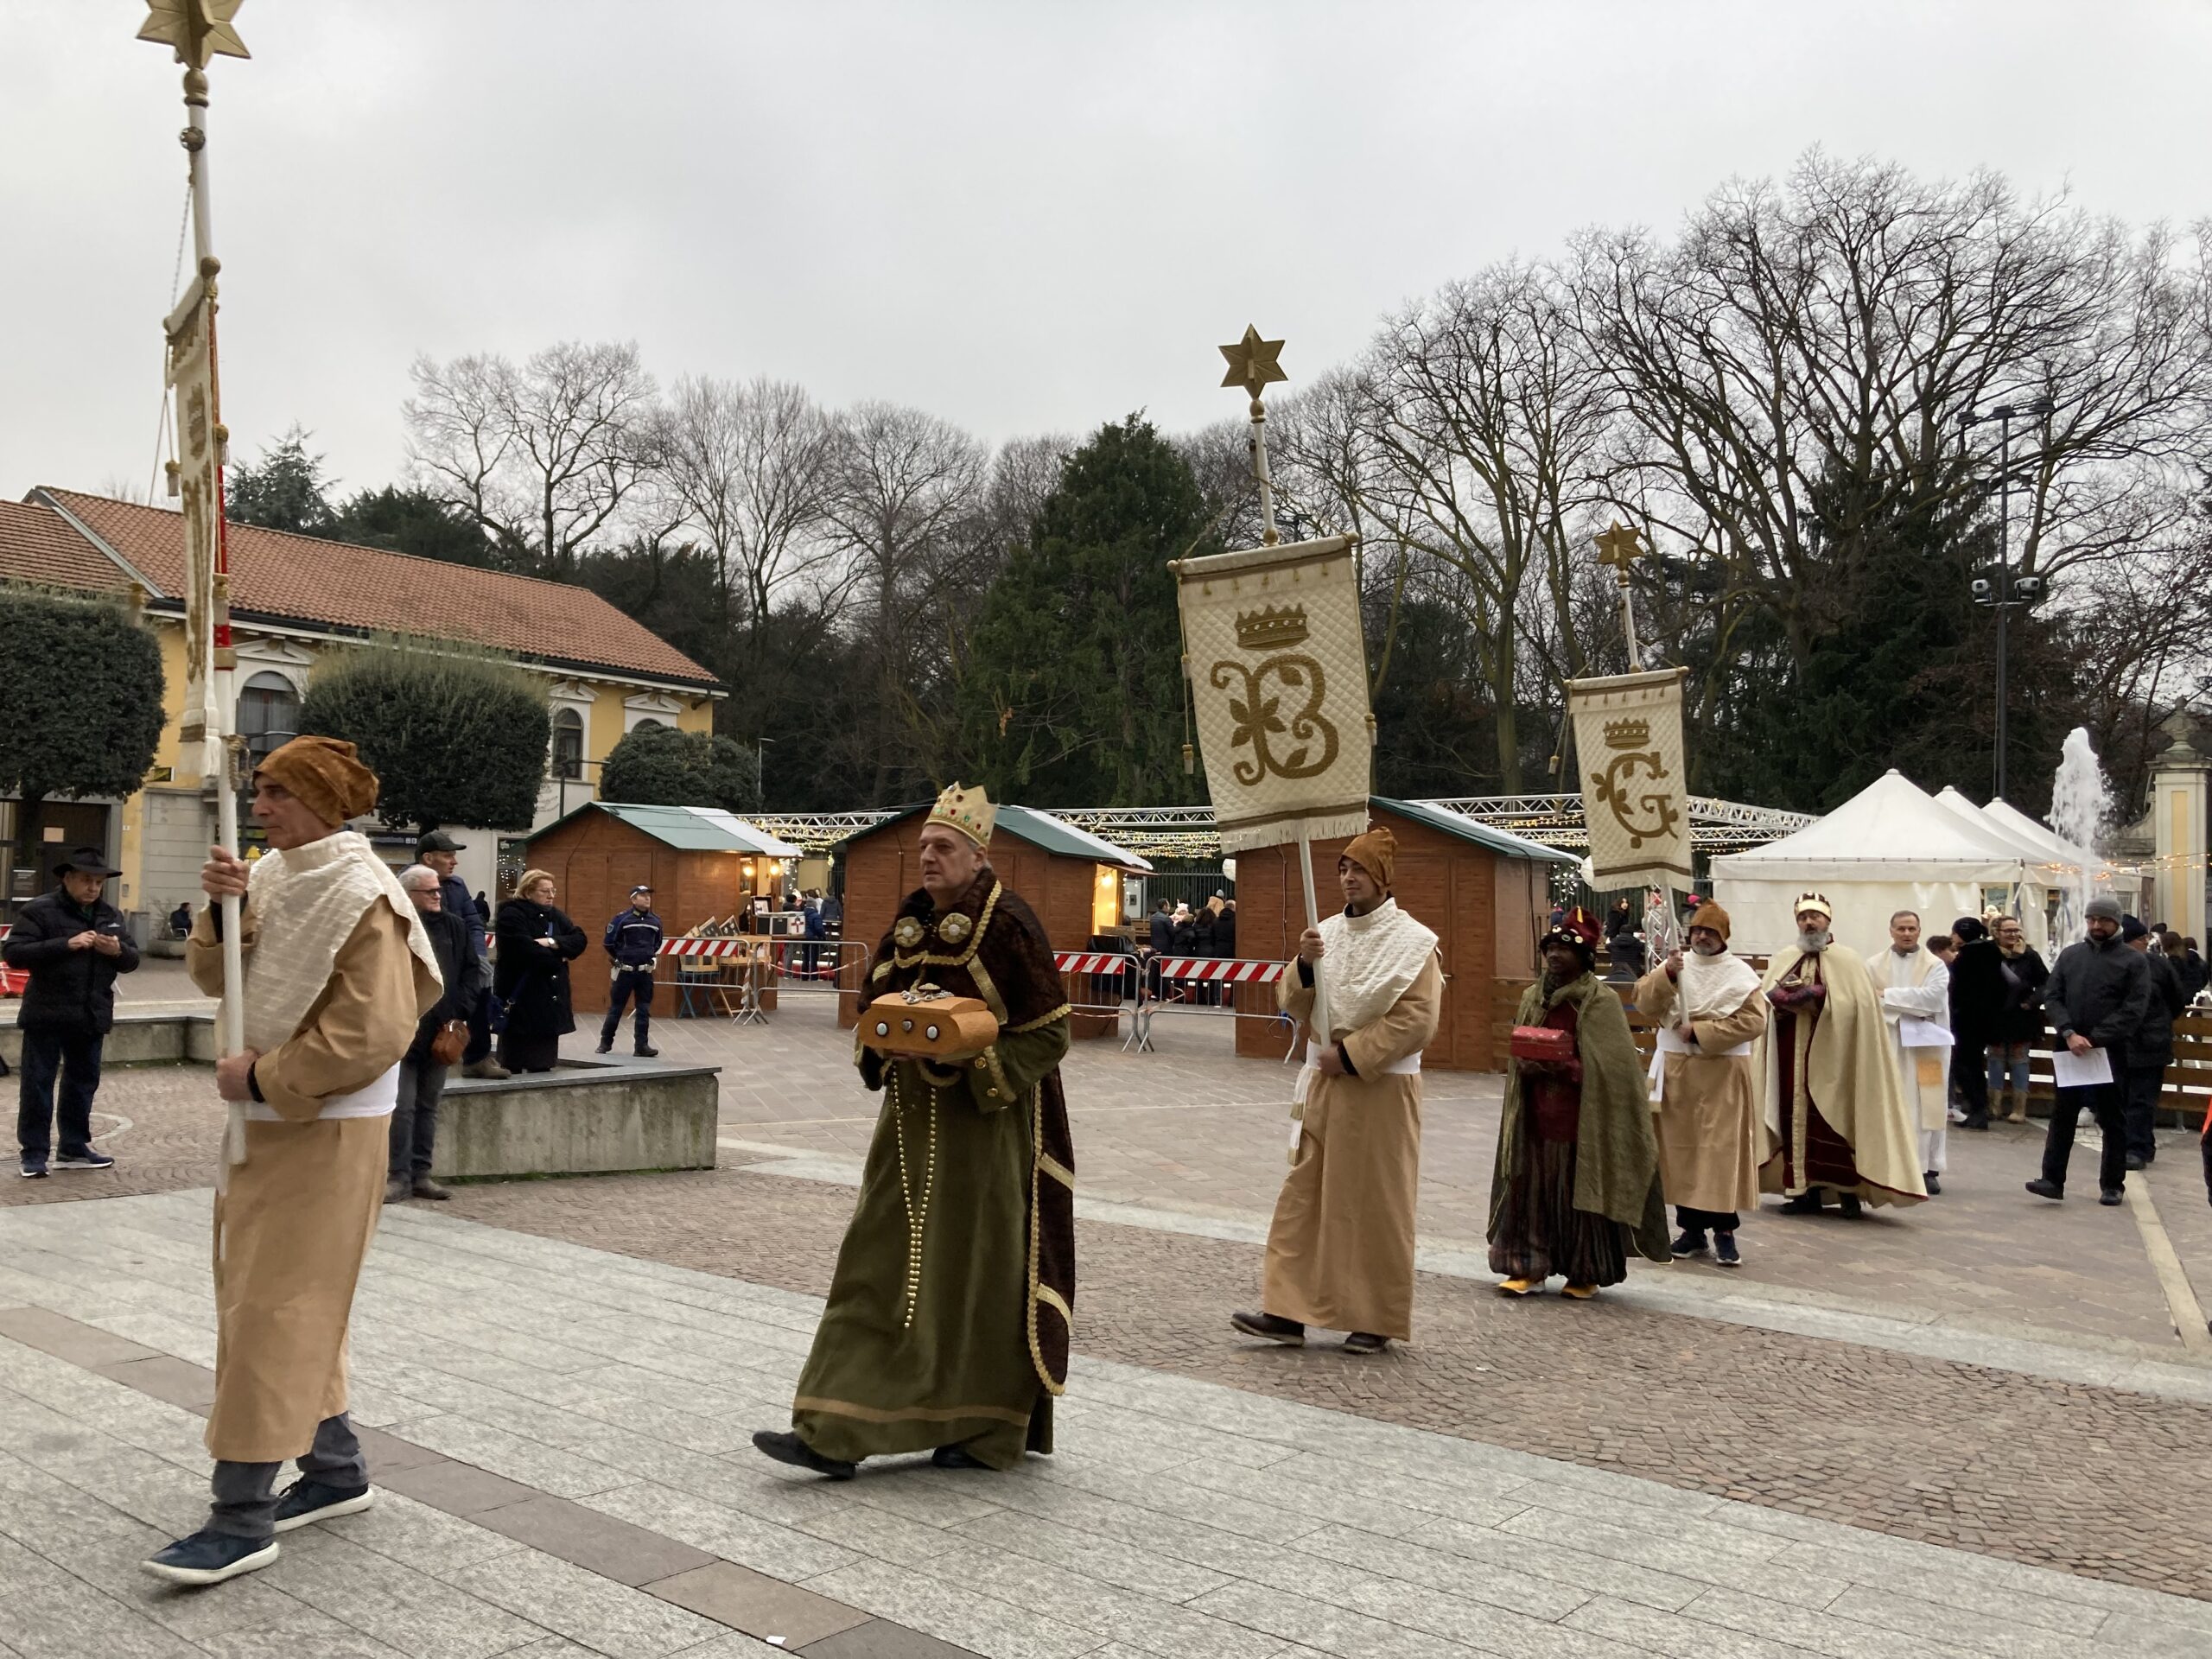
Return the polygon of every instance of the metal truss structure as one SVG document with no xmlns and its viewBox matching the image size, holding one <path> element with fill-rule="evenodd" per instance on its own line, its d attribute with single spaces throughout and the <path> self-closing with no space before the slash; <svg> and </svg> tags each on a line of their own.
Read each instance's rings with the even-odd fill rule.
<svg viewBox="0 0 2212 1659">
<path fill-rule="evenodd" d="M 1055 809 L 1054 817 L 1146 858 L 1214 858 L 1222 851 L 1211 806 Z M 1564 850 L 1585 851 L 1589 844 L 1582 798 L 1579 794 L 1527 793 L 1510 795 L 1435 798 L 1421 803 Z M 1690 797 L 1688 802 L 1694 849 L 1709 855 L 1735 851 L 1774 841 L 1815 822 L 1812 816 L 1705 797 Z M 888 810 L 839 813 L 772 814 L 751 820 L 769 834 L 814 855 L 826 852 L 838 842 L 893 816 Z"/>
</svg>

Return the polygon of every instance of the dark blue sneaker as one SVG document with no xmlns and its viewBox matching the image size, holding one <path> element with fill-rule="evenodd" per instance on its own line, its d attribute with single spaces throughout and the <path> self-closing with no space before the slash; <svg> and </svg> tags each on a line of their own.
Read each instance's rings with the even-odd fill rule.
<svg viewBox="0 0 2212 1659">
<path fill-rule="evenodd" d="M 26 1155 L 21 1160 L 20 1174 L 23 1179 L 47 1179 L 48 1173 L 48 1161 L 44 1156 L 35 1156 Z"/>
<path fill-rule="evenodd" d="M 88 1148 L 79 1153 L 63 1153 L 54 1160 L 52 1167 L 56 1170 L 100 1170 L 112 1167 L 115 1161 L 112 1158 L 92 1149 Z"/>
<path fill-rule="evenodd" d="M 275 1531 L 282 1533 L 321 1520 L 361 1512 L 373 1506 L 374 1491 L 366 1485 L 354 1488 L 335 1487 L 303 1476 L 281 1495 L 275 1521 Z"/>
<path fill-rule="evenodd" d="M 143 1570 L 168 1582 L 185 1586 L 211 1586 L 272 1564 L 278 1558 L 279 1546 L 274 1539 L 252 1539 L 204 1529 L 173 1542 L 142 1563 Z"/>
</svg>

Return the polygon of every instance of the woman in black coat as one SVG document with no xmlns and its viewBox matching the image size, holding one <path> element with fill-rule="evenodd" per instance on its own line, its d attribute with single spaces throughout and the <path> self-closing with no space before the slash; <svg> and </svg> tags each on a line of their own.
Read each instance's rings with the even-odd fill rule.
<svg viewBox="0 0 2212 1659">
<path fill-rule="evenodd" d="M 2043 995 L 2050 971 L 2038 952 L 2026 944 L 2022 923 L 2018 918 L 2004 917 L 1997 922 L 1995 938 L 1999 954 L 2000 1002 L 1987 1052 L 1986 1084 L 1991 1111 L 2005 1103 L 2005 1121 L 2025 1123 L 2031 1047 L 2046 1040 Z"/>
<path fill-rule="evenodd" d="M 569 962 L 582 955 L 588 944 L 584 931 L 553 904 L 556 893 L 553 877 L 541 870 L 525 871 L 517 895 L 501 903 L 493 927 L 497 950 L 493 995 L 507 1007 L 499 1061 L 512 1072 L 550 1071 L 557 1062 L 559 1037 L 575 1030 L 571 1009 Z"/>
</svg>

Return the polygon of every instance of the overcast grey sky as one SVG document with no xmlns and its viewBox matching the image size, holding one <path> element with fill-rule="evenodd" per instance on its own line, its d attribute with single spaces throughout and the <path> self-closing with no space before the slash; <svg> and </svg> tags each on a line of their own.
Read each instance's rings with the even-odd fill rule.
<svg viewBox="0 0 2212 1659">
<path fill-rule="evenodd" d="M 216 247 L 224 262 L 224 410 L 243 457 L 300 421 L 349 489 L 400 474 L 410 359 L 491 348 L 518 355 L 557 339 L 635 338 L 664 383 L 685 372 L 791 378 L 830 405 L 874 396 L 922 405 L 995 441 L 1038 429 L 1081 430 L 1140 407 L 1173 429 L 1236 414 L 1213 348 L 1251 322 L 1290 341 L 1283 360 L 1295 382 L 1355 352 L 1384 309 L 1497 257 L 1548 255 L 1590 222 L 1669 226 L 1724 177 L 1777 174 L 1812 143 L 1950 176 L 1982 164 L 2135 223 L 2212 213 L 2205 89 L 2212 67 L 2212 6 L 2204 0 L 1662 0 L 1416 5 L 931 0 L 878 5 L 683 0 L 248 0 L 237 22 L 256 57 L 213 68 Z M 183 183 L 178 71 L 163 50 L 132 40 L 144 10 L 135 0 L 0 0 L 0 493 L 149 479 Z"/>
</svg>

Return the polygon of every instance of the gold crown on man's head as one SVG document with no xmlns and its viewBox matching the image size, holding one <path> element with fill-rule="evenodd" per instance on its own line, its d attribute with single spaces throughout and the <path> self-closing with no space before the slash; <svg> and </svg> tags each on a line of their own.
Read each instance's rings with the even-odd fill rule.
<svg viewBox="0 0 2212 1659">
<path fill-rule="evenodd" d="M 1269 605 L 1258 612 L 1237 613 L 1235 624 L 1239 646 L 1247 650 L 1268 650 L 1303 643 L 1308 637 L 1308 622 L 1303 605 L 1280 609 Z"/>
<path fill-rule="evenodd" d="M 1607 722 L 1604 725 L 1604 741 L 1607 747 L 1618 749 L 1630 750 L 1642 748 L 1649 743 L 1650 733 L 1649 720 L 1642 718 L 1628 718 Z"/>
<path fill-rule="evenodd" d="M 969 788 L 957 782 L 943 791 L 925 823 L 944 824 L 966 836 L 981 848 L 987 848 L 994 829 L 997 810 L 981 785 Z"/>
</svg>

